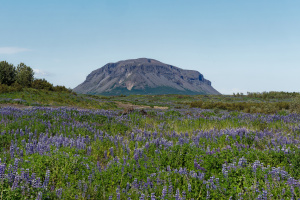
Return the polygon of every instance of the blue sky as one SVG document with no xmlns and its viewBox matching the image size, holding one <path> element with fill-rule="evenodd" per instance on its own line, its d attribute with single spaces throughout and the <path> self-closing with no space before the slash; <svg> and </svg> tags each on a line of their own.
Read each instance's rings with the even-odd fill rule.
<svg viewBox="0 0 300 200">
<path fill-rule="evenodd" d="M 249 1 L 227 0 L 100 0 L 96 1 L 70 0 L 42 0 L 0 0 L 0 60 L 5 60 L 16 65 L 21 61 L 35 69 L 37 77 L 46 79 L 56 85 L 62 85 L 73 88 L 82 82 L 91 71 L 101 67 L 109 62 L 143 57 L 152 58 L 185 69 L 197 70 L 212 82 L 213 87 L 224 94 L 232 94 L 233 92 L 292 91 L 300 92 L 300 0 L 253 0 Z"/>
</svg>

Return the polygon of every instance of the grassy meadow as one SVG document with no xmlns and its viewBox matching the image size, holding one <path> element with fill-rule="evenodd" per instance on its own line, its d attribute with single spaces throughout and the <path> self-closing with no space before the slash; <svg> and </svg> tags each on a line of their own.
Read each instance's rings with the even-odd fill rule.
<svg viewBox="0 0 300 200">
<path fill-rule="evenodd" d="M 169 199 L 183 200 L 193 199 L 300 199 L 300 102 L 298 93 L 271 92 L 267 93 L 255 93 L 217 96 L 205 95 L 159 95 L 103 96 L 81 95 L 70 92 L 58 92 L 28 88 L 21 91 L 0 94 L 0 199 L 110 199 Z M 154 109 L 156 105 L 165 109 Z M 127 107 L 117 107 L 121 103 Z"/>
</svg>

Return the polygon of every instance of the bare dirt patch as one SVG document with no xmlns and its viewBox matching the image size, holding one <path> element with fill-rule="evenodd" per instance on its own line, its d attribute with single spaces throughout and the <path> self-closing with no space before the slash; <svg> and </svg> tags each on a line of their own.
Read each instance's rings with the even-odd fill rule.
<svg viewBox="0 0 300 200">
<path fill-rule="evenodd" d="M 128 108 L 137 109 L 151 109 L 151 107 L 150 106 L 142 105 L 134 105 L 134 104 L 119 102 L 117 101 L 115 102 L 119 108 L 128 109 Z M 168 107 L 154 106 L 154 109 L 159 109 L 164 110 L 168 109 Z"/>
</svg>

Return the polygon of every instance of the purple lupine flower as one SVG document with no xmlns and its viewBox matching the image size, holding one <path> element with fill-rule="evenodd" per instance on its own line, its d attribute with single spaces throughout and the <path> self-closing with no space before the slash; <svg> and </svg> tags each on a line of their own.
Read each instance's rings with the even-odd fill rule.
<svg viewBox="0 0 300 200">
<path fill-rule="evenodd" d="M 87 155 L 91 155 L 92 149 L 90 145 L 87 149 Z"/>
<path fill-rule="evenodd" d="M 41 181 L 40 177 L 37 177 L 36 180 L 35 184 L 35 188 L 40 188 L 41 186 Z"/>
<path fill-rule="evenodd" d="M 210 197 L 210 193 L 208 189 L 207 192 L 206 199 L 209 199 Z"/>
<path fill-rule="evenodd" d="M 202 167 L 197 163 L 196 159 L 194 159 L 194 165 L 195 169 L 200 169 L 200 170 L 205 172 L 206 170 L 206 169 Z"/>
<path fill-rule="evenodd" d="M 145 195 L 143 194 L 142 193 L 139 199 L 140 200 L 145 200 Z"/>
<path fill-rule="evenodd" d="M 171 196 L 173 192 L 173 188 L 172 183 L 169 187 L 169 193 Z"/>
<path fill-rule="evenodd" d="M 83 189 L 84 192 L 86 192 L 88 187 L 86 183 L 85 182 Z"/>
<path fill-rule="evenodd" d="M 151 200 L 156 200 L 156 198 L 155 193 L 151 193 Z"/>
<path fill-rule="evenodd" d="M 97 168 L 100 173 L 101 171 L 101 166 L 99 161 L 97 161 Z"/>
<path fill-rule="evenodd" d="M 78 189 L 81 190 L 82 185 L 81 184 L 81 180 L 79 180 L 78 183 Z"/>
<path fill-rule="evenodd" d="M 47 187 L 49 183 L 50 174 L 50 170 L 46 170 L 45 181 L 44 179 L 43 188 L 46 189 L 47 189 Z"/>
<path fill-rule="evenodd" d="M 0 162 L 0 179 L 3 179 L 4 177 L 5 172 L 6 164 L 1 164 Z"/>
<path fill-rule="evenodd" d="M 56 194 L 58 198 L 61 198 L 62 194 L 62 188 L 58 188 L 60 189 L 56 189 Z"/>
<path fill-rule="evenodd" d="M 147 177 L 147 186 L 152 188 L 152 183 L 150 177 Z"/>
<path fill-rule="evenodd" d="M 127 182 L 126 187 L 126 192 L 128 192 L 130 188 L 130 184 L 131 183 Z"/>
<path fill-rule="evenodd" d="M 138 185 L 137 178 L 134 178 L 134 180 L 132 184 L 136 189 L 138 189 Z"/>
<path fill-rule="evenodd" d="M 91 173 L 88 177 L 88 180 L 91 185 L 93 175 Z"/>
<path fill-rule="evenodd" d="M 94 190 L 94 192 L 97 192 L 98 186 L 99 185 L 95 185 Z"/>
<path fill-rule="evenodd" d="M 186 192 L 184 191 L 182 191 L 182 200 L 185 200 L 186 198 Z"/>
<path fill-rule="evenodd" d="M 238 166 L 242 167 L 246 167 L 247 163 L 247 160 L 243 157 L 239 159 Z"/>
<path fill-rule="evenodd" d="M 42 200 L 42 192 L 38 192 L 38 196 L 37 196 L 36 200 Z"/>
<path fill-rule="evenodd" d="M 262 197 L 263 200 L 267 200 L 268 199 L 268 195 L 266 194 L 268 194 L 267 190 L 262 189 L 264 190 L 261 192 L 263 192 Z"/>
<path fill-rule="evenodd" d="M 120 191 L 118 187 L 116 190 L 116 192 L 117 200 L 120 200 Z"/>
<path fill-rule="evenodd" d="M 113 148 L 114 147 L 109 148 L 111 156 L 114 157 L 114 153 Z"/>
<path fill-rule="evenodd" d="M 188 192 L 191 192 L 192 188 L 191 189 L 191 185 L 192 184 L 188 183 Z"/>
<path fill-rule="evenodd" d="M 169 165 L 167 167 L 167 171 L 171 171 L 171 169 Z"/>
<path fill-rule="evenodd" d="M 104 156 L 106 160 L 107 158 L 107 151 L 104 151 Z"/>
<path fill-rule="evenodd" d="M 13 186 L 12 184 L 11 190 L 14 190 L 19 187 L 19 182 L 21 177 L 17 175 L 16 175 L 14 179 Z"/>
<path fill-rule="evenodd" d="M 161 198 L 164 199 L 166 197 L 167 193 L 167 186 L 164 186 L 162 191 L 162 195 Z"/>
<path fill-rule="evenodd" d="M 257 169 L 261 164 L 257 159 L 253 164 L 252 167 L 253 172 L 256 173 Z"/>
<path fill-rule="evenodd" d="M 134 158 L 137 163 L 139 159 L 139 155 L 138 152 L 135 152 L 134 154 Z"/>
<path fill-rule="evenodd" d="M 181 199 L 180 196 L 180 192 L 179 187 L 176 191 L 175 196 L 175 200 L 180 200 Z"/>
</svg>

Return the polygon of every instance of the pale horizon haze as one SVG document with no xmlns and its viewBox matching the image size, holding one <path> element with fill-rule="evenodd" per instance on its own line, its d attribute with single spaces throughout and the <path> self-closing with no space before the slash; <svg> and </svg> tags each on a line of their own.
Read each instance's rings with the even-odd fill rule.
<svg viewBox="0 0 300 200">
<path fill-rule="evenodd" d="M 259 0 L 243 1 L 229 0 L 223 1 L 214 0 L 210 1 L 204 0 L 112 0 L 92 1 L 68 0 L 60 1 L 56 0 L 44 1 L 30 0 L 26 1 L 16 0 L 0 0 L 0 61 L 4 60 L 17 66 L 21 61 L 34 69 L 36 78 L 44 78 L 55 85 L 63 85 L 69 88 L 73 88 L 82 83 L 90 72 L 101 67 L 107 63 L 128 59 L 143 58 L 150 58 L 185 69 L 196 70 L 203 74 L 205 78 L 211 81 L 214 88 L 223 94 L 271 91 L 300 92 L 300 0 Z"/>
</svg>

